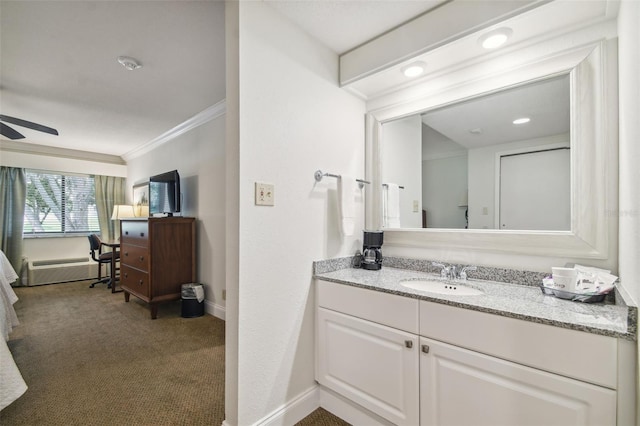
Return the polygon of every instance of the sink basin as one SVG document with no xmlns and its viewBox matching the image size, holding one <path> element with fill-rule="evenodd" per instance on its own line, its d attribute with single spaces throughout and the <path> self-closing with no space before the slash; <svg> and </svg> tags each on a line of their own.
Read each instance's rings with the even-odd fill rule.
<svg viewBox="0 0 640 426">
<path fill-rule="evenodd" d="M 431 280 L 408 280 L 400 282 L 400 285 L 412 289 L 426 292 L 449 295 L 464 296 L 472 296 L 485 294 L 483 291 L 460 284 L 454 281 L 449 282 L 445 281 Z"/>
</svg>

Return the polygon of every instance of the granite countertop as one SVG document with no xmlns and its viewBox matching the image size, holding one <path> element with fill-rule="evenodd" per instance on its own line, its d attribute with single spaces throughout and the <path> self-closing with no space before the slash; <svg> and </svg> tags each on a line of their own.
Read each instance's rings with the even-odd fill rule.
<svg viewBox="0 0 640 426">
<path fill-rule="evenodd" d="M 483 290 L 484 294 L 476 296 L 462 296 L 431 293 L 411 289 L 400 285 L 400 281 L 439 277 L 431 273 L 412 270 L 384 267 L 378 271 L 374 271 L 348 267 L 341 269 L 324 272 L 316 270 L 314 278 L 429 301 L 544 324 L 630 340 L 636 340 L 637 309 L 620 302 L 612 303 L 583 303 L 560 299 L 553 296 L 543 294 L 540 288 L 536 286 L 470 279 L 462 284 Z M 616 292 L 617 298 L 622 297 Z"/>
</svg>

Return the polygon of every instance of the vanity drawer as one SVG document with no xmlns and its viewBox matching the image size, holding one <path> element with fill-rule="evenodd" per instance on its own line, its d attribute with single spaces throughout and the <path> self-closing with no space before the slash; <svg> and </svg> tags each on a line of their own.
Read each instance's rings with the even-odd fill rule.
<svg viewBox="0 0 640 426">
<path fill-rule="evenodd" d="M 149 271 L 149 251 L 146 247 L 142 247 L 133 245 L 123 245 L 121 249 L 120 258 L 122 264 L 147 272 Z"/>
<path fill-rule="evenodd" d="M 617 342 L 615 338 L 588 333 L 481 312 L 424 301 L 420 301 L 420 335 L 528 366 L 614 389 L 617 385 Z"/>
<path fill-rule="evenodd" d="M 132 244 L 147 247 L 148 245 L 148 223 L 145 219 L 140 221 L 121 221 L 121 235 L 120 239 L 123 246 L 127 244 Z"/>
<path fill-rule="evenodd" d="M 418 300 L 387 293 L 354 287 L 348 285 L 319 280 L 317 280 L 317 305 L 329 309 L 405 331 L 416 334 L 418 333 Z"/>
<path fill-rule="evenodd" d="M 121 287 L 139 297 L 149 298 L 150 294 L 149 279 L 149 274 L 127 266 L 122 264 L 121 271 Z"/>
</svg>

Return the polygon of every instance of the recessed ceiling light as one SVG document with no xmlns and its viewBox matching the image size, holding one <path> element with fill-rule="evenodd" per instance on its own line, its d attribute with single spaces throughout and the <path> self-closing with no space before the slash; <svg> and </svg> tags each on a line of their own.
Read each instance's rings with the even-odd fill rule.
<svg viewBox="0 0 640 426">
<path fill-rule="evenodd" d="M 136 59 L 129 57 L 123 56 L 117 57 L 117 61 L 127 69 L 127 70 L 132 71 L 141 68 L 142 66 Z"/>
<path fill-rule="evenodd" d="M 523 117 L 521 118 L 515 119 L 513 122 L 513 124 L 519 125 L 528 123 L 530 122 L 530 118 L 528 117 Z"/>
<path fill-rule="evenodd" d="M 403 74 L 407 77 L 415 77 L 420 75 L 423 73 L 426 66 L 426 63 L 422 62 L 423 61 L 419 61 L 410 64 L 402 68 L 402 70 Z"/>
<path fill-rule="evenodd" d="M 486 33 L 479 38 L 479 42 L 483 48 L 488 49 L 494 49 L 499 47 L 503 45 L 513 33 L 512 29 L 504 27 Z"/>
</svg>

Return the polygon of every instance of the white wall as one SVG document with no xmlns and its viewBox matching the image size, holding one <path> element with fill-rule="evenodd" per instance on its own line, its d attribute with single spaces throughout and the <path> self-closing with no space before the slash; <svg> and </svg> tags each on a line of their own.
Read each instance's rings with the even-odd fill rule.
<svg viewBox="0 0 640 426">
<path fill-rule="evenodd" d="M 465 212 L 467 207 L 460 207 L 461 197 L 468 193 L 467 184 L 468 163 L 467 154 L 423 161 L 422 172 L 422 178 L 423 192 L 422 197 L 423 207 L 427 212 L 427 228 L 435 228 L 464 229 L 466 225 Z"/>
<path fill-rule="evenodd" d="M 386 159 L 382 165 L 381 175 L 382 183 L 395 183 L 405 188 L 400 190 L 400 223 L 402 228 L 422 228 L 422 166 L 421 162 L 422 154 L 422 123 L 419 114 L 383 124 L 384 135 L 381 145 L 381 158 Z M 413 207 L 414 201 L 418 201 L 418 208 L 415 213 Z"/>
<path fill-rule="evenodd" d="M 239 81 L 227 80 L 227 103 L 234 106 L 236 102 L 230 96 L 238 96 L 239 126 L 228 135 L 239 140 L 239 171 L 237 188 L 230 185 L 227 200 L 233 202 L 238 196 L 239 206 L 237 323 L 227 322 L 227 341 L 237 342 L 237 397 L 226 395 L 227 423 L 248 425 L 260 421 L 314 386 L 314 304 L 311 261 L 353 254 L 361 245 L 364 212 L 362 194 L 356 194 L 356 231 L 354 236 L 343 237 L 339 234 L 336 198 L 336 180 L 328 177 L 316 184 L 313 175 L 315 170 L 364 177 L 364 103 L 338 87 L 338 57 L 263 2 L 240 2 L 232 8 L 238 8 L 239 35 L 227 20 L 227 49 L 239 44 Z M 254 206 L 254 184 L 257 180 L 275 184 L 275 207 Z M 233 384 L 227 382 L 226 393 L 235 391 Z M 298 418 L 289 418 L 286 423 L 293 424 Z M 233 253 L 234 240 L 227 245 Z M 227 53 L 227 58 L 233 60 L 233 54 Z"/>
<path fill-rule="evenodd" d="M 619 65 L 619 229 L 619 273 L 622 285 L 636 302 L 640 302 L 640 193 L 637 186 L 640 181 L 640 144 L 640 123 L 637 119 L 640 115 L 640 28 L 640 2 L 631 0 L 621 1 L 618 20 L 619 41 L 618 45 Z M 636 387 L 636 410 L 640 403 L 640 393 Z M 636 358 L 636 367 L 638 367 L 639 358 Z M 636 424 L 640 421 L 636 417 Z"/>
<path fill-rule="evenodd" d="M 197 263 L 197 280 L 205 285 L 206 300 L 205 304 L 207 312 L 223 318 L 225 302 L 222 298 L 222 291 L 225 287 L 225 127 L 224 116 L 220 116 L 198 127 L 189 131 L 145 154 L 129 160 L 127 186 L 129 202 L 131 202 L 133 184 L 147 181 L 150 176 L 172 170 L 177 169 L 181 177 L 182 207 L 182 216 L 196 217 Z"/>
<path fill-rule="evenodd" d="M 619 37 L 619 156 L 619 193 L 620 199 L 619 216 L 619 273 L 623 285 L 637 302 L 640 302 L 640 230 L 640 192 L 637 187 L 640 180 L 640 123 L 638 119 L 640 112 L 640 2 L 628 0 L 621 2 L 618 21 Z"/>
</svg>

